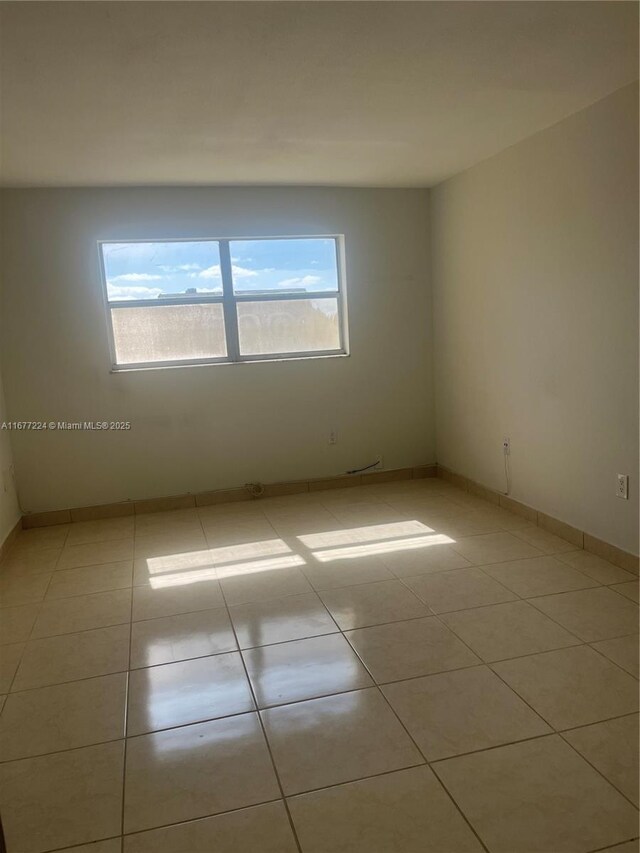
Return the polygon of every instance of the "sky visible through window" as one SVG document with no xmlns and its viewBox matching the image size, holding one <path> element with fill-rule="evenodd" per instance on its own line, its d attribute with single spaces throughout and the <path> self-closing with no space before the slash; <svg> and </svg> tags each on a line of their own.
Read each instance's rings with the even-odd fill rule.
<svg viewBox="0 0 640 853">
<path fill-rule="evenodd" d="M 206 294 L 221 295 L 222 285 L 218 244 L 214 241 L 175 241 L 171 242 L 105 243 L 102 246 L 109 301 L 156 299 L 161 296 Z M 235 293 L 286 292 L 338 291 L 335 241 L 331 238 L 312 238 L 229 241 Z"/>
</svg>

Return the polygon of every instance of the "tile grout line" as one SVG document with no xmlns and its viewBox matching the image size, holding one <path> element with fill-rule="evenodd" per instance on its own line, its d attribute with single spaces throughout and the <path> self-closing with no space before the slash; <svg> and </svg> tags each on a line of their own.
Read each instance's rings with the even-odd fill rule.
<svg viewBox="0 0 640 853">
<path fill-rule="evenodd" d="M 128 729 L 128 721 L 130 700 L 131 680 L 130 675 L 131 669 L 131 665 L 133 621 L 133 606 L 134 602 L 133 589 L 133 577 L 135 562 L 136 525 L 134 519 L 133 547 L 134 559 L 131 564 L 131 581 L 132 583 L 130 601 L 130 615 L 128 637 L 128 653 L 127 668 L 125 686 L 125 697 L 123 723 L 123 742 L 122 775 L 121 810 L 120 833 L 122 837 L 121 844 L 121 853 L 124 848 L 124 836 L 126 801 L 127 755 Z"/>
<path fill-rule="evenodd" d="M 43 607 L 45 598 L 51 583 L 53 576 L 52 572 L 41 600 L 37 602 L 38 606 L 38 611 L 30 630 L 28 638 L 24 643 L 23 648 L 20 654 L 20 658 L 15 670 L 7 691 L 5 702 L 0 712 L 0 716 L 5 708 L 12 691 L 13 686 L 24 661 L 24 656 L 27 650 L 28 643 L 30 642 L 34 629 Z M 55 565 L 57 566 L 62 554 L 63 549 L 69 534 L 69 530 L 67 530 L 63 540 L 63 546 L 57 559 Z"/>
<path fill-rule="evenodd" d="M 453 670 L 444 670 L 393 682 L 387 682 L 380 684 L 375 681 L 369 685 L 287 702 L 276 705 L 269 705 L 261 708 L 257 704 L 255 709 L 225 715 L 220 717 L 209 717 L 165 727 L 88 743 L 4 760 L 0 761 L 0 765 L 77 751 L 88 748 L 110 744 L 175 730 L 187 728 L 205 723 L 235 718 L 264 711 L 268 711 L 320 700 L 343 696 L 349 693 L 354 693 L 401 684 L 415 680 L 480 668 L 489 668 L 488 664 L 482 662 Z M 429 765 L 455 758 L 487 751 L 516 743 L 524 742 L 567 732 L 633 716 L 640 712 L 626 712 L 609 717 L 600 718 L 591 722 L 565 728 L 557 729 L 530 706 L 529 707 L 550 727 L 551 731 L 543 734 L 520 738 L 516 740 L 435 759 L 424 758 Z M 511 691 L 515 692 L 513 688 L 507 684 Z M 491 671 L 498 677 L 498 673 Z M 309 790 L 322 790 L 322 788 Z M 521 695 L 516 693 L 519 699 Z M 521 699 L 526 704 L 526 700 Z"/>
<path fill-rule="evenodd" d="M 623 634 L 598 640 L 583 640 L 575 635 L 576 642 L 567 646 L 562 646 L 535 652 L 529 652 L 504 658 L 500 658 L 489 660 L 482 659 L 453 629 L 439 617 L 448 615 L 449 612 L 467 612 L 467 610 L 478 610 L 502 604 L 517 603 L 515 602 L 503 602 L 493 605 L 483 605 L 458 611 L 448 611 L 444 613 L 435 613 L 425 604 L 431 611 L 425 615 L 422 615 L 405 619 L 398 619 L 387 622 L 377 622 L 364 625 L 354 628 L 348 628 L 342 629 L 338 625 L 336 631 L 330 631 L 319 634 L 286 640 L 279 641 L 275 643 L 268 643 L 257 646 L 251 646 L 223 651 L 205 655 L 197 655 L 176 661 L 168 661 L 164 663 L 156 664 L 140 667 L 135 667 L 132 671 L 138 671 L 144 669 L 152 669 L 161 666 L 168 666 L 185 662 L 191 660 L 196 660 L 208 657 L 215 657 L 236 652 L 251 651 L 249 650 L 279 645 L 284 645 L 306 639 L 312 639 L 316 637 L 327 636 L 331 636 L 337 633 L 346 634 L 359 631 L 407 622 L 417 621 L 424 619 L 438 618 L 438 621 L 449 631 L 455 634 L 456 638 L 463 642 L 484 664 L 491 665 L 511 660 L 516 660 L 531 656 L 586 645 L 593 647 L 594 643 L 606 642 L 612 640 L 623 639 L 636 636 L 637 632 Z M 95 675 L 92 675 L 56 682 L 27 687 L 17 691 L 11 691 L 13 694 L 78 682 L 129 672 L 131 670 L 116 670 Z M 114 625 L 102 626 L 95 628 L 87 629 L 77 632 L 70 632 L 35 638 L 33 641 L 47 640 L 87 633 L 121 627 L 128 624 L 127 622 L 121 622 Z M 189 611 L 173 615 L 177 617 L 194 613 L 203 613 L 225 609 L 221 607 L 215 608 L 208 608 L 204 610 L 193 611 Z M 632 674 L 628 672 L 604 655 L 598 649 L 593 649 L 605 659 L 616 666 L 628 675 L 635 678 Z M 131 624 L 139 624 L 142 622 L 150 622 L 158 619 L 173 618 L 173 616 L 165 617 L 154 617 L 148 620 L 141 620 Z M 331 617 L 330 612 L 322 600 L 320 599 L 323 605 Z M 289 596 L 281 596 L 288 598 L 296 597 L 299 593 Z M 572 633 L 558 623 L 556 623 L 568 633 Z M 271 601 L 278 600 L 279 597 L 267 600 Z M 227 610 L 231 622 L 232 621 L 231 614 Z M 412 679 L 398 679 L 398 681 L 410 680 Z M 526 599 L 522 599 L 524 602 L 529 601 Z M 547 617 L 553 621 L 552 617 Z M 414 676 L 413 678 L 423 676 Z M 309 593 L 301 593 L 305 595 Z M 542 615 L 547 616 L 543 612 Z"/>
<path fill-rule="evenodd" d="M 391 712 L 419 754 L 423 759 L 423 764 L 413 766 L 425 766 L 430 767 L 429 761 L 423 751 L 419 746 L 388 698 L 373 676 L 373 674 L 355 647 L 349 644 L 365 669 L 369 674 L 373 681 L 376 689 L 387 707 Z M 478 833 L 451 794 L 442 783 L 440 779 L 436 776 L 437 780 L 445 794 L 447 795 L 483 849 L 489 853 L 488 848 L 480 837 Z"/>
<path fill-rule="evenodd" d="M 569 747 L 606 781 L 611 786 L 633 806 L 638 812 L 638 806 L 627 794 L 626 795 L 616 783 L 606 777 L 602 771 L 588 758 L 579 751 L 565 736 L 567 731 L 573 731 L 570 729 L 559 731 L 556 732 L 565 744 Z M 597 721 L 599 722 L 595 724 L 611 721 L 610 720 Z M 624 716 L 631 716 L 629 715 L 621 715 Z M 612 718 L 615 719 L 621 719 L 619 718 Z M 579 728 L 583 727 L 575 727 Z"/>
<path fill-rule="evenodd" d="M 525 705 L 527 705 L 532 712 L 534 714 L 541 719 L 552 729 L 552 733 L 558 735 L 567 745 L 571 746 L 562 736 L 558 730 L 540 713 L 536 709 L 532 707 L 528 701 L 523 697 L 510 685 L 505 681 L 499 673 L 495 671 L 494 667 L 490 664 L 486 664 L 490 669 L 505 685 L 505 686 L 523 701 Z M 587 762 L 598 774 L 605 782 L 614 788 L 614 790 L 618 791 L 618 788 L 611 783 L 604 775 L 604 774 L 588 762 Z M 459 639 L 469 648 L 469 650 L 475 654 L 474 650 L 460 637 Z M 448 627 L 444 621 L 439 619 L 439 615 L 434 614 L 445 627 Z M 579 645 L 584 646 L 588 646 L 589 644 L 583 641 L 581 641 Z M 490 749 L 498 748 L 501 746 L 507 746 L 510 744 L 502 744 L 495 747 L 491 747 Z M 438 776 L 440 783 L 446 788 L 444 781 Z M 581 757 L 575 748 L 571 747 L 573 751 Z M 455 803 L 452 792 L 449 792 L 452 799 Z M 548 651 L 558 651 L 562 649 L 554 649 Z M 549 734 L 540 736 L 541 737 L 550 736 Z M 482 752 L 486 750 L 479 750 L 476 752 Z M 451 756 L 451 758 L 455 758 L 460 756 Z M 462 808 L 459 806 L 460 810 L 462 814 Z M 493 661 L 494 664 L 500 661 Z M 531 655 L 526 655 L 522 657 L 527 657 Z M 437 772 L 435 767 L 433 772 Z M 539 739 L 537 737 L 531 739 Z M 573 647 L 568 648 L 575 648 L 575 646 L 571 646 Z M 449 759 L 442 759 L 443 761 Z M 620 716 L 626 716 L 625 714 Z M 595 721 L 598 722 L 603 722 L 601 721 Z M 629 799 L 625 797 L 625 799 Z"/>
<path fill-rule="evenodd" d="M 234 636 L 236 636 L 236 641 L 237 639 L 237 637 L 235 633 L 235 626 L 233 625 L 233 621 L 231 618 L 230 610 L 223 593 L 223 600 L 225 601 L 225 605 L 227 612 L 228 615 L 230 619 L 232 627 L 234 631 Z M 406 583 L 405 585 L 402 578 L 396 578 L 399 580 L 402 582 L 403 582 L 403 584 L 412 594 L 414 596 L 419 600 L 423 601 L 422 600 L 414 591 L 407 587 Z M 346 637 L 345 638 L 348 642 L 348 637 L 345 636 L 347 631 L 352 630 L 360 630 L 358 629 L 342 629 L 338 627 L 339 633 Z M 322 600 L 322 599 L 318 594 L 319 591 L 314 589 L 316 596 L 317 594 L 320 599 L 320 600 L 327 611 L 331 616 L 330 612 Z M 129 637 L 130 635 L 129 649 L 129 653 L 131 656 L 131 625 L 130 627 L 130 632 Z M 245 673 L 249 682 L 249 685 L 252 691 L 252 695 L 253 693 L 253 691 L 250 679 L 248 679 L 248 673 L 246 673 L 246 667 L 245 669 Z M 384 697 L 384 692 L 383 694 L 381 688 L 374 680 L 374 687 L 375 685 L 382 694 Z M 268 742 L 268 738 L 266 738 L 266 734 L 264 731 L 264 727 L 263 729 L 263 733 L 265 737 L 269 751 L 270 753 L 270 747 Z M 474 664 L 474 666 L 482 665 L 489 666 L 491 666 L 484 661 L 483 662 L 482 660 L 480 664 Z M 576 645 L 588 645 L 589 643 L 585 641 L 581 641 Z M 411 621 L 409 620 L 394 620 L 394 623 L 383 623 L 386 624 L 393 624 L 396 622 Z M 259 719 L 260 717 L 260 710 L 257 705 L 257 703 L 255 703 L 256 705 L 256 710 L 258 714 Z M 272 762 L 274 766 L 274 770 L 276 773 L 276 777 L 278 774 L 277 775 L 277 770 L 275 767 L 275 763 L 272 757 Z M 282 797 L 286 804 L 286 796 L 285 798 L 284 793 L 282 790 Z M 522 600 L 527 600 L 520 596 L 516 594 L 517 595 L 517 599 Z M 437 618 L 439 618 L 439 614 L 434 614 L 436 613 L 432 614 Z M 450 631 L 452 630 L 448 627 L 450 626 L 445 625 L 445 629 L 446 628 Z M 518 656 L 521 657 L 527 657 L 531 655 L 524 655 L 522 656 Z M 415 676 L 415 678 L 426 677 L 424 676 Z M 430 617 L 415 617 L 418 618 L 432 618 Z M 510 690 L 514 689 L 507 685 L 507 688 L 508 686 Z M 496 583 L 500 583 L 499 582 L 492 578 Z M 241 653 L 241 658 L 243 661 L 244 663 L 244 660 Z M 608 585 L 598 584 L 601 586 L 606 586 Z M 339 784 L 349 784 L 347 783 L 336 783 Z M 319 788 L 321 789 L 314 789 L 317 790 L 323 790 L 323 788 Z M 43 602 L 40 602 L 40 607 L 41 607 Z M 464 642 L 460 637 L 460 641 L 464 643 Z M 422 752 L 423 751 L 419 750 L 419 753 L 422 754 Z M 450 796 L 451 796 L 448 791 L 447 790 L 447 794 Z M 340 695 L 338 694 L 328 694 L 331 695 Z M 626 715 L 620 715 L 623 716 L 628 716 L 628 714 L 624 714 Z M 375 774 L 378 775 L 387 775 L 385 774 Z M 442 623 L 440 624 L 443 624 L 442 620 L 438 620 Z M 388 699 L 387 701 L 385 696 L 385 700 L 388 704 Z M 271 645 L 279 645 L 277 644 L 268 644 Z M 369 688 L 360 688 L 363 689 L 371 689 Z M 301 701 L 309 701 L 307 700 L 298 700 Z M 335 787 L 333 786 L 324 786 L 327 787 Z M 133 624 L 133 620 L 131 620 L 131 624 Z M 427 765 L 429 765 L 428 759 L 427 761 Z M 404 679 L 407 680 L 414 680 L 412 679 Z M 344 692 L 351 692 L 349 691 L 341 691 Z M 292 703 L 284 703 L 287 704 L 294 704 Z M 388 771 L 391 772 L 398 772 L 396 771 Z M 218 609 L 216 608 L 209 608 L 212 609 Z M 365 626 L 368 627 L 374 627 L 372 626 Z M 284 641 L 287 642 L 293 642 L 291 641 Z M 371 778 L 369 777 L 362 777 L 365 778 Z M 400 720 L 401 725 L 403 725 L 401 721 Z M 240 650 L 240 654 L 242 651 L 243 650 Z M 395 683 L 393 682 L 387 682 L 390 683 Z M 31 688 L 34 689 L 39 689 L 37 688 Z M 590 724 L 584 724 L 587 725 L 592 725 Z M 464 608 L 467 609 L 471 609 L 469 608 Z M 597 641 L 592 641 L 595 642 L 599 642 Z M 316 697 L 319 698 L 323 698 L 321 697 Z M 483 750 L 478 750 L 481 751 L 485 751 Z M 416 765 L 419 766 L 423 766 L 421 765 Z M 359 781 L 357 780 L 352 780 L 355 781 Z M 456 803 L 456 807 L 458 808 L 457 805 Z M 187 822 L 191 822 L 189 821 L 184 821 Z M 477 535 L 481 535 L 483 534 L 479 534 Z M 393 574 L 393 570 L 391 570 L 392 572 Z M 200 612 L 202 611 L 198 611 L 196 612 Z M 350 646 L 351 648 L 351 644 L 349 644 Z M 366 670 L 366 666 L 365 664 L 365 668 Z M 93 676 L 91 677 L 95 677 L 97 676 Z M 538 713 L 536 712 L 534 711 L 534 713 Z M 296 796 L 298 795 L 294 795 L 292 796 Z M 57 849 L 61 849 L 63 848 L 59 848 Z M 429 608 L 430 610 L 432 609 L 430 608 Z M 411 737 L 410 734 L 409 737 Z M 413 738 L 410 739 L 413 740 Z M 442 784 L 441 781 L 440 784 Z M 476 567 L 479 568 L 481 567 Z M 489 606 L 491 605 L 486 605 Z M 550 618 L 552 617 L 547 617 Z M 146 621 L 148 620 L 143 620 Z M 551 620 L 554 621 L 556 620 Z M 563 627 L 565 626 L 560 626 Z M 435 674 L 437 673 L 432 673 Z M 395 715 L 395 710 L 394 713 Z M 230 716 L 232 715 L 227 715 Z M 596 721 L 599 722 L 601 721 Z M 445 759 L 440 759 L 443 760 Z M 610 780 L 605 780 L 608 781 Z"/>
<path fill-rule="evenodd" d="M 222 584 L 219 582 L 220 590 L 227 614 L 237 647 L 240 660 L 242 664 L 244 675 L 248 685 L 254 706 L 254 712 L 258 721 L 262 735 L 269 757 L 276 781 L 287 816 L 292 835 L 298 851 L 298 853 L 302 853 L 302 849 L 289 807 L 284 792 L 284 790 L 263 721 L 260 713 L 259 706 L 253 685 L 251 681 L 244 657 L 241 650 L 238 640 L 236 628 L 231 615 Z"/>
<path fill-rule="evenodd" d="M 592 850 L 591 850 L 586 853 L 616 853 L 616 850 L 621 849 L 622 845 L 625 845 L 637 840 L 640 836 L 635 836 L 621 842 L 617 842 L 612 846 L 602 847 Z"/>
</svg>

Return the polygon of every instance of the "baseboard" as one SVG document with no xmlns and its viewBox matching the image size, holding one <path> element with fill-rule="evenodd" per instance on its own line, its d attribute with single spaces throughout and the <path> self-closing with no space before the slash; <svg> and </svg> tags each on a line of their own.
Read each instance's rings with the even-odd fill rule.
<svg viewBox="0 0 640 853">
<path fill-rule="evenodd" d="M 243 487 L 165 497 L 127 501 L 116 503 L 27 514 L 20 519 L 0 547 L 0 559 L 4 556 L 21 527 L 25 529 L 92 520 L 120 517 L 163 511 L 244 501 L 254 501 L 263 498 L 313 492 L 324 490 L 437 476 L 478 497 L 524 518 L 542 528 L 632 573 L 640 574 L 638 557 L 590 534 L 449 469 L 438 464 L 426 464 L 413 467 L 296 481 L 277 482 L 264 485 L 264 492 L 257 499 Z"/>
<path fill-rule="evenodd" d="M 22 526 L 22 518 L 19 518 L 13 527 L 9 532 L 0 546 L 0 561 L 2 561 L 13 544 Z"/>
<path fill-rule="evenodd" d="M 569 524 L 493 490 L 443 466 L 437 464 L 437 476 L 461 488 L 509 511 L 519 515 L 547 531 L 568 541 L 577 547 L 590 552 L 629 572 L 640 574 L 640 558 Z"/>
<path fill-rule="evenodd" d="M 129 516 L 154 512 L 243 501 L 254 501 L 266 497 L 273 497 L 331 489 L 423 478 L 436 476 L 436 464 L 427 464 L 407 468 L 384 470 L 352 475 L 344 475 L 306 480 L 270 483 L 264 485 L 264 492 L 256 498 L 244 487 L 140 500 L 27 514 L 23 516 L 21 527 L 25 529 L 91 520 Z"/>
</svg>

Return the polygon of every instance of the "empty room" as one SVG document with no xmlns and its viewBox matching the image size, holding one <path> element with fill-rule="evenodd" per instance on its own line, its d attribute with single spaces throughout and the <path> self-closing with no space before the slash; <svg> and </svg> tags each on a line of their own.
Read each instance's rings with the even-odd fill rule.
<svg viewBox="0 0 640 853">
<path fill-rule="evenodd" d="M 0 853 L 638 853 L 638 584 L 639 566 L 638 283 L 638 6 L 637 2 L 398 0 L 147 0 L 0 0 Z"/>
</svg>

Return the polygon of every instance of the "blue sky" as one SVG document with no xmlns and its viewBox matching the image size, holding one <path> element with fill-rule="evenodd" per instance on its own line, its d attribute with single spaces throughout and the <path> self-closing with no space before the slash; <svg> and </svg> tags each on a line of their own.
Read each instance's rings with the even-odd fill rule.
<svg viewBox="0 0 640 853">
<path fill-rule="evenodd" d="M 103 252 L 109 300 L 155 299 L 162 294 L 181 293 L 190 288 L 196 288 L 199 293 L 222 293 L 218 243 L 201 241 L 195 242 L 178 241 L 161 243 L 103 243 Z M 231 241 L 230 246 L 235 291 L 240 292 L 263 290 L 282 291 L 303 289 L 309 291 L 337 291 L 335 244 L 333 239 L 313 238 L 309 239 Z"/>
</svg>

